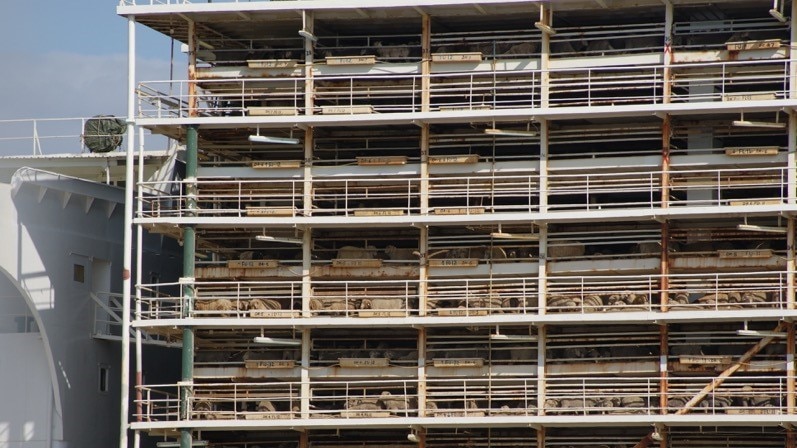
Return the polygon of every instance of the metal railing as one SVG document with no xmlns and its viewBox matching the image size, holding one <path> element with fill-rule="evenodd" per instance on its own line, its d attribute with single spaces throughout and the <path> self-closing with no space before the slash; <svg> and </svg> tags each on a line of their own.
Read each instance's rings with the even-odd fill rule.
<svg viewBox="0 0 797 448">
<path fill-rule="evenodd" d="M 685 274 L 672 274 L 666 277 L 669 288 L 662 290 L 662 275 L 625 275 L 553 276 L 548 278 L 547 311 L 551 313 L 589 313 L 659 311 L 662 297 L 667 295 L 669 311 L 767 309 L 785 309 L 789 303 L 786 294 L 788 271 L 743 271 L 732 272 Z M 177 283 L 141 285 L 141 289 L 152 293 L 138 299 L 141 304 L 140 320 L 178 319 L 182 317 L 239 319 L 256 318 L 293 318 L 302 316 L 301 281 L 206 281 L 198 280 L 191 283 L 196 293 L 192 307 L 187 308 L 185 298 L 154 292 L 175 287 Z M 536 314 L 539 309 L 538 276 L 494 276 L 488 277 L 437 279 L 427 280 L 427 310 L 431 315 L 456 317 L 501 314 Z M 312 294 L 308 300 L 308 315 L 324 317 L 404 317 L 418 314 L 420 299 L 418 294 L 419 280 L 369 280 L 329 281 L 316 279 L 311 282 Z"/>
<path fill-rule="evenodd" d="M 188 117 L 190 103 L 196 102 L 196 114 L 210 116 L 244 115 L 250 107 L 266 107 L 289 108 L 287 113 L 295 115 L 304 114 L 305 77 L 285 77 L 281 78 L 237 78 L 204 80 L 146 81 L 139 84 L 139 116 L 149 118 Z M 760 99 L 782 99 L 788 97 L 789 76 L 789 60 L 763 59 L 741 61 L 699 62 L 679 65 L 675 71 L 672 102 Z M 596 66 L 576 68 L 557 68 L 549 70 L 550 106 L 588 106 L 634 104 L 659 104 L 663 102 L 664 65 L 636 65 L 630 66 Z M 496 70 L 480 72 L 438 73 L 430 75 L 430 110 L 458 110 L 532 108 L 540 106 L 542 70 Z M 314 86 L 315 114 L 392 113 L 420 112 L 423 83 L 421 74 L 371 75 L 328 75 L 318 74 L 313 77 Z M 194 98 L 189 95 L 189 84 L 197 86 Z M 711 87 L 711 93 L 705 93 L 705 89 L 691 89 L 695 86 Z"/>
<path fill-rule="evenodd" d="M 83 130 L 88 117 L 78 118 L 52 118 L 28 119 L 0 120 L 0 153 L 4 155 L 36 155 L 74 153 L 84 153 L 89 151 L 83 144 Z"/>
<path fill-rule="evenodd" d="M 305 418 L 318 419 L 416 417 L 422 415 L 440 417 L 497 417 L 516 415 L 537 415 L 537 378 L 533 377 L 460 379 L 392 380 L 310 381 L 310 406 Z M 142 399 L 136 401 L 142 411 L 135 416 L 146 422 L 179 420 L 180 392 L 188 396 L 188 420 L 210 420 L 301 419 L 301 382 L 247 382 L 138 386 Z M 546 399 L 543 408 L 544 413 L 551 416 L 596 415 L 660 414 L 660 379 L 656 377 L 640 377 L 594 376 L 587 378 L 546 378 Z M 721 415 L 756 414 L 782 414 L 786 412 L 785 398 L 787 386 L 787 376 L 733 376 L 709 393 L 693 407 L 685 408 L 687 401 L 696 396 L 714 377 L 689 377 L 669 378 L 667 415 L 686 409 L 690 413 Z M 427 389 L 426 404 L 422 414 L 419 409 L 417 391 L 422 383 Z"/>
<path fill-rule="evenodd" d="M 303 179 L 276 179 L 200 180 L 196 183 L 198 210 L 187 210 L 189 182 L 181 181 L 141 183 L 143 208 L 138 217 L 145 218 L 170 218 L 190 216 L 223 217 L 304 216 L 303 191 L 306 185 Z M 785 203 L 788 198 L 789 169 L 785 167 L 762 168 L 684 169 L 667 171 L 670 179 L 668 206 L 673 207 L 734 207 Z M 550 211 L 638 208 L 661 208 L 663 171 L 587 172 L 569 174 L 549 173 L 547 192 Z M 428 178 L 430 214 L 463 214 L 520 212 L 537 213 L 541 187 L 538 174 L 528 175 L 493 174 L 441 176 Z M 422 178 L 381 178 L 336 179 L 314 178 L 309 182 L 312 200 L 311 213 L 315 216 L 395 216 L 420 214 Z"/>
</svg>

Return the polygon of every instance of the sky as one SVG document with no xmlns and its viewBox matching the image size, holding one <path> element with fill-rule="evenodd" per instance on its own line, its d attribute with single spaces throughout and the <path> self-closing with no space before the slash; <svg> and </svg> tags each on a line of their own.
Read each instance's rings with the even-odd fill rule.
<svg viewBox="0 0 797 448">
<path fill-rule="evenodd" d="M 3 136 L 9 135 L 7 120 L 19 119 L 88 117 L 100 114 L 127 115 L 127 20 L 116 14 L 117 0 L 0 0 L 0 155 L 9 154 L 8 141 L 3 141 Z M 136 80 L 164 80 L 169 78 L 171 40 L 137 24 L 136 28 L 137 64 Z M 177 68 L 174 77 L 184 78 Z M 176 49 L 179 58 L 179 44 Z"/>
</svg>

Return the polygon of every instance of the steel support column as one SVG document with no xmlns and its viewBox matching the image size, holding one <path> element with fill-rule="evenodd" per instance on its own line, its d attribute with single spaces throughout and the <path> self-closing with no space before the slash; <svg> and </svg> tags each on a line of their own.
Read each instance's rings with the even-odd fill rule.
<svg viewBox="0 0 797 448">
<path fill-rule="evenodd" d="M 195 294 L 195 258 L 196 234 L 194 225 L 187 225 L 183 230 L 183 300 L 182 313 L 184 318 L 191 316 Z M 180 401 L 181 420 L 189 420 L 191 411 L 191 399 L 193 379 L 193 366 L 195 346 L 194 341 L 194 331 L 192 327 L 187 326 L 183 328 L 183 342 L 182 347 Z M 196 216 L 198 210 L 197 201 L 197 185 L 196 181 L 198 160 L 198 126 L 189 124 L 186 129 L 186 151 L 185 155 L 186 171 L 185 185 L 186 191 L 186 216 Z M 180 448 L 190 448 L 192 444 L 192 433 L 190 428 L 181 428 L 180 433 Z"/>
<path fill-rule="evenodd" d="M 197 87 L 196 83 L 197 79 L 197 73 L 196 69 L 197 63 L 197 43 L 196 26 L 193 20 L 187 19 L 188 27 L 188 68 L 188 84 L 187 88 L 188 92 L 188 116 L 193 117 L 198 115 L 197 109 L 198 105 L 197 91 Z"/>
<path fill-rule="evenodd" d="M 421 62 L 422 84 L 421 110 L 427 113 L 430 109 L 430 97 L 431 81 L 430 77 L 431 71 L 431 20 L 429 14 L 422 14 L 422 29 L 421 44 L 422 58 Z"/>
</svg>

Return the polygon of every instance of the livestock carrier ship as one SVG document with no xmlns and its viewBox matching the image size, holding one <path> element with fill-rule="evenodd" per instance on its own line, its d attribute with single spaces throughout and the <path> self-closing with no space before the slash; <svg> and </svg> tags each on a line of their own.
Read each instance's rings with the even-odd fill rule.
<svg viewBox="0 0 797 448">
<path fill-rule="evenodd" d="M 795 447 L 795 212 L 797 208 L 797 79 L 795 3 L 784 0 L 468 0 L 298 0 L 276 1 L 122 0 L 116 12 L 127 19 L 133 68 L 137 30 L 144 26 L 184 43 L 189 58 L 183 74 L 169 81 L 143 79 L 130 88 L 130 123 L 185 144 L 185 178 L 169 181 L 126 178 L 138 188 L 133 226 L 180 240 L 183 263 L 179 281 L 138 278 L 129 326 L 181 343 L 181 380 L 163 384 L 138 375 L 129 412 L 124 401 L 122 446 L 139 445 L 144 434 L 158 437 L 158 446 L 236 448 L 516 447 L 587 448 Z"/>
</svg>

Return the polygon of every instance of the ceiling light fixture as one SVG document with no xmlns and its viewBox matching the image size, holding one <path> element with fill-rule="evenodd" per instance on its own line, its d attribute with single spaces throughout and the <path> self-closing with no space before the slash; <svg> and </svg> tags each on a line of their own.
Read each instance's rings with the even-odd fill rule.
<svg viewBox="0 0 797 448">
<path fill-rule="evenodd" d="M 296 145 L 300 143 L 299 139 L 293 138 L 276 137 L 268 136 L 263 136 L 259 135 L 250 135 L 248 138 L 249 141 L 255 143 L 283 144 Z"/>
<path fill-rule="evenodd" d="M 297 238 L 283 237 L 278 237 L 267 235 L 258 235 L 254 237 L 257 241 L 266 242 L 278 242 L 294 244 L 303 244 L 302 240 Z"/>
<path fill-rule="evenodd" d="M 539 240 L 539 234 L 535 233 L 509 233 L 503 232 L 500 224 L 497 232 L 491 232 L 490 235 L 491 238 L 499 239 L 522 240 L 529 240 L 534 241 Z"/>
<path fill-rule="evenodd" d="M 737 227 L 738 230 L 743 230 L 748 231 L 768 233 L 776 233 L 783 234 L 787 233 L 787 228 L 783 227 L 763 226 L 748 224 L 738 224 Z"/>
<path fill-rule="evenodd" d="M 768 331 L 750 330 L 746 329 L 742 329 L 735 332 L 740 336 L 761 337 L 786 338 L 788 334 L 781 332 Z"/>
<path fill-rule="evenodd" d="M 765 122 L 742 120 L 732 120 L 732 125 L 736 127 L 746 127 L 761 128 L 786 129 L 786 123 L 770 122 Z"/>
<path fill-rule="evenodd" d="M 534 137 L 538 134 L 534 131 L 513 130 L 490 128 L 492 129 L 485 129 L 484 133 L 488 135 L 499 136 L 505 136 L 528 137 Z"/>
<path fill-rule="evenodd" d="M 275 338 L 260 335 L 253 338 L 253 342 L 260 344 L 266 345 L 279 346 L 301 346 L 302 341 L 299 339 Z"/>
</svg>

